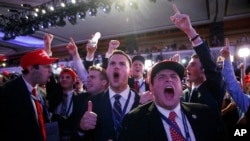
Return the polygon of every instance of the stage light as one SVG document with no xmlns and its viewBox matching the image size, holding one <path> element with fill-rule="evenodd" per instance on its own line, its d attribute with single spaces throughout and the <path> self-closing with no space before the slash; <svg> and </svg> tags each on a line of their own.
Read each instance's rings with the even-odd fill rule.
<svg viewBox="0 0 250 141">
<path fill-rule="evenodd" d="M 92 16 L 96 16 L 97 12 L 97 9 L 95 8 L 90 8 L 89 11 L 89 15 Z"/>
<path fill-rule="evenodd" d="M 44 29 L 48 29 L 48 22 L 45 21 L 41 22 L 40 27 L 40 28 Z"/>
<path fill-rule="evenodd" d="M 65 20 L 64 22 L 64 17 L 62 16 L 58 17 L 56 17 L 56 25 L 59 26 L 65 26 L 66 24 Z"/>
<path fill-rule="evenodd" d="M 74 4 L 76 3 L 76 0 L 71 0 L 71 3 Z"/>
<path fill-rule="evenodd" d="M 68 21 L 73 25 L 75 25 L 77 22 L 76 14 L 72 14 L 67 16 L 68 17 Z"/>
<path fill-rule="evenodd" d="M 86 12 L 85 11 L 82 11 L 78 12 L 78 18 L 82 20 L 85 20 L 86 14 Z"/>
<path fill-rule="evenodd" d="M 50 11 L 54 11 L 55 10 L 53 6 L 49 6 Z"/>
<path fill-rule="evenodd" d="M 130 1 L 129 4 L 130 7 L 136 9 L 138 9 L 138 5 L 137 2 L 133 1 Z"/>
<path fill-rule="evenodd" d="M 125 8 L 124 3 L 120 2 L 121 3 L 116 3 L 115 5 L 115 9 L 120 12 L 123 11 L 124 11 L 124 6 Z"/>
<path fill-rule="evenodd" d="M 111 9 L 111 5 L 107 4 L 103 4 L 101 8 L 104 13 L 110 13 Z"/>
<path fill-rule="evenodd" d="M 61 7 L 65 8 L 64 7 L 66 6 L 64 2 L 61 2 L 60 6 L 61 4 Z"/>
</svg>

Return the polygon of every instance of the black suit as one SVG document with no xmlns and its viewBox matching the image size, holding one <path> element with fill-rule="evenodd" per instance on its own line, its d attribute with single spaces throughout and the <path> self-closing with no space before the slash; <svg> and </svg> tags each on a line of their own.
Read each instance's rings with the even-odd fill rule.
<svg viewBox="0 0 250 141">
<path fill-rule="evenodd" d="M 135 81 L 133 77 L 128 79 L 128 84 L 130 88 L 134 89 L 134 85 Z M 149 84 L 144 80 L 143 84 L 144 83 L 143 85 L 145 85 L 145 91 L 149 91 L 150 89 L 149 88 Z"/>
<path fill-rule="evenodd" d="M 112 105 L 110 101 L 109 94 L 108 90 L 104 92 L 104 93 L 93 96 L 90 100 L 92 101 L 93 107 L 93 112 L 97 114 L 97 122 L 96 126 L 94 130 L 86 131 L 84 137 L 85 135 L 86 140 L 97 141 L 105 141 L 109 139 L 111 139 L 115 141 L 116 136 L 115 133 L 114 126 L 112 118 Z M 135 94 L 134 102 L 132 106 L 132 109 L 138 106 L 139 104 L 139 96 L 137 93 L 133 92 L 131 92 Z"/>
<path fill-rule="evenodd" d="M 161 117 L 157 108 L 153 102 L 139 107 L 138 107 L 125 116 L 122 126 L 122 129 L 119 138 L 120 141 L 164 141 L 168 140 L 162 121 Z M 216 141 L 222 139 L 226 140 L 225 136 L 224 131 L 220 130 L 220 129 L 216 123 L 218 119 L 210 109 L 205 105 L 193 103 L 181 103 L 181 108 L 186 116 L 189 122 L 194 133 L 194 135 L 197 141 Z"/>
<path fill-rule="evenodd" d="M 0 140 L 5 141 L 15 140 L 17 139 L 21 141 L 40 141 L 42 140 L 42 136 L 41 131 L 39 127 L 38 121 L 36 117 L 35 109 L 32 103 L 31 97 L 31 93 L 28 89 L 22 77 L 19 77 L 15 79 L 8 82 L 1 88 L 0 107 L 1 114 L 0 123 L 1 121 L 0 128 L 1 129 L 0 136 Z"/>
<path fill-rule="evenodd" d="M 191 99 L 190 103 L 191 102 L 205 104 L 209 106 L 213 111 L 219 114 L 221 109 L 223 99 L 226 91 L 225 86 L 225 84 L 221 73 L 221 69 L 217 66 L 211 55 L 210 50 L 206 43 L 204 41 L 204 43 L 196 47 L 194 47 L 194 49 L 199 57 L 199 59 L 204 69 L 204 73 L 206 77 L 206 81 L 201 84 L 198 89 L 198 97 L 194 98 L 197 100 Z M 187 103 L 190 96 L 190 93 L 184 93 L 185 100 Z"/>
</svg>

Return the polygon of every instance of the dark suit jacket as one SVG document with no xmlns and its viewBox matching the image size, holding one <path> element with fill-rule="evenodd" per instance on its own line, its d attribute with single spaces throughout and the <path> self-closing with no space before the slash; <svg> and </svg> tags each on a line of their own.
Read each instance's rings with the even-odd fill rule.
<svg viewBox="0 0 250 141">
<path fill-rule="evenodd" d="M 122 126 L 122 129 L 119 138 L 120 141 L 168 141 L 167 136 L 162 122 L 161 117 L 157 108 L 153 102 L 138 107 L 125 116 Z M 197 141 L 215 141 L 223 139 L 225 140 L 226 138 L 224 131 L 220 130 L 216 123 L 218 119 L 210 109 L 205 105 L 193 103 L 181 103 L 181 107 L 189 122 L 191 126 Z M 195 114 L 197 118 L 193 118 Z"/>
<path fill-rule="evenodd" d="M 134 78 L 129 78 L 128 80 L 128 84 L 130 88 L 134 89 Z M 149 84 L 145 81 L 144 80 L 145 90 L 145 91 L 149 91 Z"/>
<path fill-rule="evenodd" d="M 35 110 L 32 103 L 31 99 L 31 95 L 26 86 L 24 81 L 21 76 L 17 78 L 8 82 L 4 85 L 1 91 L 0 102 L 0 109 L 1 113 L 0 120 L 1 124 L 0 125 L 1 132 L 0 133 L 0 137 L 2 141 L 6 141 L 15 140 L 17 139 L 21 141 L 40 141 L 42 140 L 42 136 L 41 131 L 39 127 L 38 122 L 36 118 Z"/>
<path fill-rule="evenodd" d="M 112 118 L 112 106 L 109 98 L 109 94 L 108 90 L 104 92 L 104 93 L 93 96 L 90 100 L 92 101 L 93 107 L 93 112 L 97 114 L 97 122 L 96 127 L 94 130 L 86 131 L 84 137 L 85 135 L 86 140 L 97 141 L 105 141 L 109 139 L 111 139 L 115 141 L 115 133 L 114 126 Z M 135 95 L 134 104 L 133 103 L 132 109 L 138 106 L 139 104 L 139 95 L 135 92 L 134 91 Z"/>
<path fill-rule="evenodd" d="M 222 103 L 226 90 L 225 84 L 221 73 L 221 69 L 218 67 L 217 66 L 211 55 L 210 50 L 206 43 L 204 41 L 204 43 L 194 48 L 196 52 L 196 53 L 199 57 L 201 63 L 204 69 L 204 72 L 206 77 L 206 81 L 200 85 L 200 87 L 198 89 L 198 101 L 193 101 L 191 100 L 190 102 L 205 104 L 209 106 L 213 111 L 219 113 L 220 115 L 220 111 L 222 104 Z M 188 98 L 190 93 L 185 93 L 184 97 Z M 186 98 L 186 102 L 188 102 L 187 100 Z"/>
</svg>

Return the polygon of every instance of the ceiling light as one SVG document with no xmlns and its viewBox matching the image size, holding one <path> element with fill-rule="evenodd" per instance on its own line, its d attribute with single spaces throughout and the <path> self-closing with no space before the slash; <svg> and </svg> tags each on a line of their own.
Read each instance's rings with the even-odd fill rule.
<svg viewBox="0 0 250 141">
<path fill-rule="evenodd" d="M 75 25 L 77 22 L 76 14 L 72 14 L 67 16 L 68 17 L 68 21 L 73 25 Z"/>
<path fill-rule="evenodd" d="M 81 11 L 79 12 L 78 13 L 78 18 L 84 20 L 86 16 L 86 12 L 85 11 Z"/>
<path fill-rule="evenodd" d="M 123 11 L 124 11 L 124 6 L 125 8 L 124 3 L 116 3 L 115 5 L 115 9 L 120 12 Z"/>
<path fill-rule="evenodd" d="M 12 12 L 17 13 L 19 11 L 15 9 L 8 9 L 8 12 Z"/>
<path fill-rule="evenodd" d="M 136 2 L 134 1 L 130 1 L 129 4 L 130 7 L 136 9 L 138 9 L 138 6 Z"/>
<path fill-rule="evenodd" d="M 89 11 L 89 15 L 92 16 L 96 16 L 97 12 L 97 9 L 95 8 L 90 8 Z"/>
<path fill-rule="evenodd" d="M 108 4 L 104 4 L 101 8 L 104 13 L 110 13 L 111 9 L 111 5 Z"/>
<path fill-rule="evenodd" d="M 62 16 L 58 17 L 56 17 L 56 25 L 59 26 L 65 26 L 66 24 L 65 20 L 64 22 L 64 17 Z"/>
<path fill-rule="evenodd" d="M 61 7 L 65 7 L 66 6 L 64 2 L 61 2 L 60 6 L 61 4 Z"/>
</svg>

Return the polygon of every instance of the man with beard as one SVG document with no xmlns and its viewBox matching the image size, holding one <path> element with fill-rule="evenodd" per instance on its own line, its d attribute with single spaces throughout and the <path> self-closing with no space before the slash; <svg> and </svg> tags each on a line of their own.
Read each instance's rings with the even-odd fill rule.
<svg viewBox="0 0 250 141">
<path fill-rule="evenodd" d="M 52 69 L 51 64 L 57 61 L 59 58 L 50 58 L 47 53 L 43 50 L 36 50 L 27 53 L 21 57 L 20 64 L 22 68 L 22 75 L 14 79 L 7 82 L 1 87 L 0 107 L 2 115 L 0 119 L 0 127 L 2 132 L 0 134 L 1 140 L 5 141 L 10 140 L 16 140 L 17 136 L 19 140 L 46 141 L 47 137 L 44 123 L 47 119 L 46 110 L 47 110 L 45 102 L 40 94 L 37 90 L 38 85 L 45 85 L 52 73 Z"/>
<path fill-rule="evenodd" d="M 136 92 L 129 88 L 128 81 L 131 65 L 131 60 L 129 56 L 122 51 L 116 49 L 108 59 L 107 74 L 110 84 L 107 90 L 103 94 L 99 94 L 94 96 L 88 101 L 88 105 L 86 105 L 86 111 L 82 117 L 80 124 L 80 127 L 84 132 L 86 138 L 93 141 L 107 140 L 111 140 L 116 141 L 120 131 L 120 125 L 122 121 L 124 116 L 132 109 L 138 106 L 139 102 L 139 96 Z"/>
</svg>

